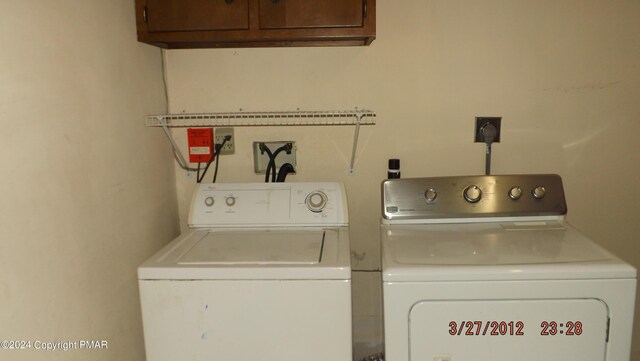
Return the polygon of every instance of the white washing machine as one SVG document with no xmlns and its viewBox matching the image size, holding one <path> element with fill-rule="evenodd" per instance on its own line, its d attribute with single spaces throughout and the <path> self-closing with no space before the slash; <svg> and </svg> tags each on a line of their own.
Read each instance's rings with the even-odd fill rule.
<svg viewBox="0 0 640 361">
<path fill-rule="evenodd" d="M 338 183 L 247 183 L 243 184 L 199 184 L 193 196 L 189 216 L 190 231 L 180 236 L 139 267 L 138 272 L 147 361 L 217 360 L 236 361 L 330 360 L 352 361 L 351 297 L 351 276 L 347 203 L 344 187 Z"/>
<path fill-rule="evenodd" d="M 428 178 L 390 180 L 383 183 L 382 255 L 385 345 L 387 361 L 603 361 L 629 361 L 636 286 L 636 270 L 582 235 L 564 220 L 566 206 L 561 179 L 555 175 L 519 175 Z"/>
</svg>

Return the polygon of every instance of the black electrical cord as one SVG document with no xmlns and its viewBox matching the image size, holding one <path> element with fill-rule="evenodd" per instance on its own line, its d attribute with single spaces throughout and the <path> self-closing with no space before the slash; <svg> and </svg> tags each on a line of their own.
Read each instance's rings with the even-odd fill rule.
<svg viewBox="0 0 640 361">
<path fill-rule="evenodd" d="M 215 165 L 213 178 L 212 183 L 215 183 L 217 178 L 218 171 L 220 160 L 219 155 L 216 160 L 216 164 Z M 216 146 L 216 154 L 219 154 L 226 140 L 223 140 L 223 143 L 218 146 L 217 144 Z"/>
<path fill-rule="evenodd" d="M 284 150 L 287 154 L 291 154 L 292 144 L 290 143 L 286 143 L 286 144 L 280 147 L 271 155 L 270 156 L 270 160 L 267 166 L 267 173 L 268 173 L 272 172 L 271 176 L 271 180 L 272 182 L 276 182 L 276 176 L 277 178 L 276 170 L 276 166 L 275 161 L 278 155 Z M 266 178 L 265 177 L 265 182 L 268 182 L 268 174 Z"/>
<path fill-rule="evenodd" d="M 204 178 L 212 162 L 216 159 L 217 155 L 215 152 L 214 153 L 211 158 L 206 164 L 205 168 L 203 170 L 201 175 L 199 171 L 200 167 L 200 163 L 198 164 L 197 183 L 201 183 L 201 182 Z"/>
<path fill-rule="evenodd" d="M 204 177 L 208 169 L 210 164 L 214 161 L 216 154 L 215 152 L 214 152 L 209 160 L 206 164 L 206 166 L 204 170 L 203 171 L 202 175 L 200 174 L 201 168 L 201 162 L 198 162 L 197 167 L 197 179 L 196 177 L 197 183 L 200 183 Z"/>
<path fill-rule="evenodd" d="M 223 148 L 227 141 L 231 139 L 231 136 L 226 136 L 223 140 L 221 144 L 216 144 L 214 147 L 215 151 L 211 158 L 207 163 L 201 175 L 200 174 L 199 170 L 200 168 L 200 164 L 198 164 L 197 183 L 201 183 L 201 182 L 204 178 L 210 166 L 213 161 L 216 161 L 216 170 L 217 168 L 217 163 L 219 163 L 215 160 L 218 159 L 219 153 L 219 151 Z"/>
<path fill-rule="evenodd" d="M 487 123 L 481 127 L 481 132 L 484 138 L 484 141 L 486 145 L 486 150 L 485 171 L 485 175 L 490 175 L 491 165 L 492 144 L 497 136 L 497 129 L 492 123 Z"/>
</svg>

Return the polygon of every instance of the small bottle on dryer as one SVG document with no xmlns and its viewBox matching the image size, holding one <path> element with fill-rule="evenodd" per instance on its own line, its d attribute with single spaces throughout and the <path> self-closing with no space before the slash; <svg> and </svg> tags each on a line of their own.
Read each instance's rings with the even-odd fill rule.
<svg viewBox="0 0 640 361">
<path fill-rule="evenodd" d="M 400 165 L 400 160 L 398 159 L 389 159 L 388 164 L 388 179 L 396 179 L 401 178 Z"/>
</svg>

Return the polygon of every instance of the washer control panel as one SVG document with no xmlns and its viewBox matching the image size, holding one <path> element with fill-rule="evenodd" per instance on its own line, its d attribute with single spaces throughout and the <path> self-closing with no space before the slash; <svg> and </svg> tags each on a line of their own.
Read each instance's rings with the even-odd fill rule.
<svg viewBox="0 0 640 361">
<path fill-rule="evenodd" d="M 340 226 L 348 224 L 348 216 L 346 194 L 343 184 L 330 182 L 312 183 L 293 182 L 291 183 L 256 183 L 198 184 L 194 192 L 191 203 L 188 225 L 194 227 L 243 226 L 284 226 L 329 225 Z"/>
<path fill-rule="evenodd" d="M 561 178 L 557 175 L 496 175 L 492 176 L 467 176 L 397 179 L 385 180 L 382 185 L 382 217 L 388 220 L 408 220 L 458 218 L 493 217 L 548 216 L 564 215 L 567 211 L 565 198 Z"/>
</svg>

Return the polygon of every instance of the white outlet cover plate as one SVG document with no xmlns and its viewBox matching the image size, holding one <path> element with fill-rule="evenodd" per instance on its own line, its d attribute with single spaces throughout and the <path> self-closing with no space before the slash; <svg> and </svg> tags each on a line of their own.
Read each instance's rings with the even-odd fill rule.
<svg viewBox="0 0 640 361">
<path fill-rule="evenodd" d="M 234 132 L 234 128 L 216 128 L 214 131 L 214 142 L 217 144 L 222 144 L 223 140 L 226 135 L 230 135 L 232 137 L 231 140 L 226 142 L 225 145 L 220 152 L 221 155 L 227 155 L 234 154 L 235 145 Z"/>
</svg>

